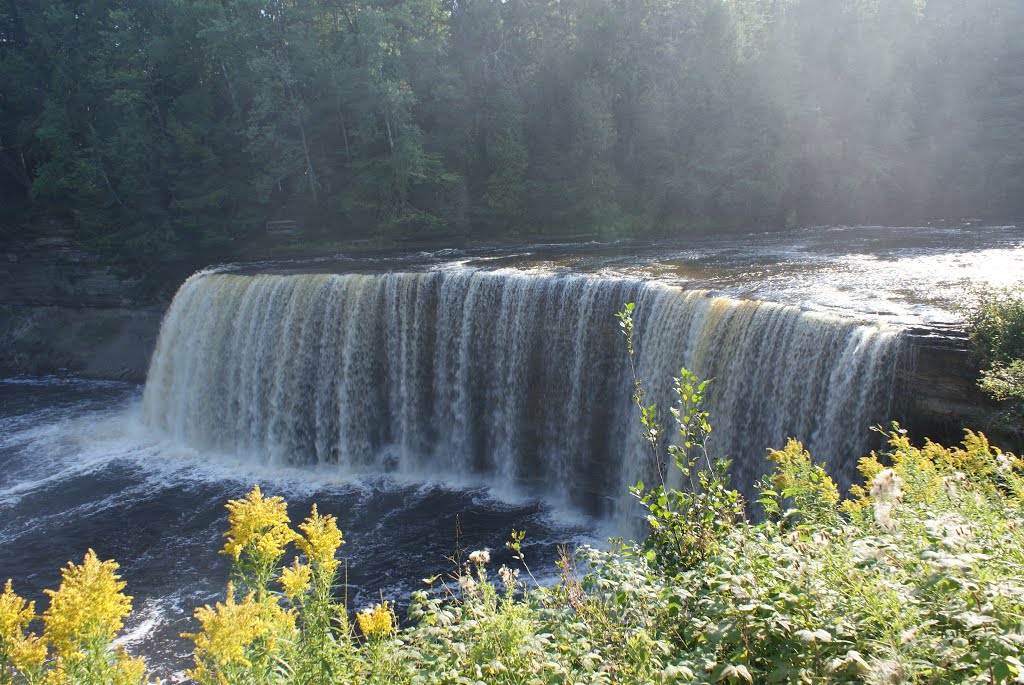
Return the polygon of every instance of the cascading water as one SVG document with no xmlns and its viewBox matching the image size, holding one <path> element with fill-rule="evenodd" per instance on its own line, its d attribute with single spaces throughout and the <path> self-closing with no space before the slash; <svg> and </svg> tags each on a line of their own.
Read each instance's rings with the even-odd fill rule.
<svg viewBox="0 0 1024 685">
<path fill-rule="evenodd" d="M 724 298 L 641 281 L 584 276 L 459 269 L 421 273 L 276 275 L 198 274 L 183 284 L 166 316 L 145 389 L 144 409 L 147 422 L 199 448 L 221 450 L 279 463 L 330 464 L 353 474 L 391 472 L 416 478 L 481 479 L 540 490 L 591 513 L 607 513 L 620 505 L 629 484 L 650 474 L 653 464 L 640 441 L 625 347 L 613 316 L 625 302 L 636 301 L 637 367 L 651 401 L 669 406 L 672 377 L 682 365 L 713 381 L 709 395 L 713 453 L 734 458 L 734 482 L 745 492 L 766 468 L 765 450 L 796 436 L 843 482 L 851 481 L 853 464 L 867 447 L 870 424 L 888 418 L 898 339 L 897 330 L 847 321 L 780 305 Z"/>
</svg>

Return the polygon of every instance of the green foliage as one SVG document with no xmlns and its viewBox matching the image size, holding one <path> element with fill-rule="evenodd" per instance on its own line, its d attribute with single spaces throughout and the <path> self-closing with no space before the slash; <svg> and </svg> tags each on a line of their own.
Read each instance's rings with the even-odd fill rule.
<svg viewBox="0 0 1024 685">
<path fill-rule="evenodd" d="M 790 439 L 783 450 L 769 450 L 768 460 L 774 464 L 774 473 L 761 483 L 759 501 L 767 515 L 792 523 L 805 526 L 816 524 L 832 523 L 836 515 L 836 506 L 840 498 L 838 489 L 821 464 L 815 464 L 800 442 Z"/>
<path fill-rule="evenodd" d="M 980 388 L 992 397 L 1001 401 L 1024 401 L 1024 359 L 1016 359 L 1006 364 L 999 362 L 994 362 L 988 370 L 983 371 L 982 375 L 978 382 Z"/>
<path fill-rule="evenodd" d="M 473 551 L 448 580 L 428 579 L 428 588 L 413 594 L 407 625 L 399 626 L 390 601 L 359 611 L 354 622 L 336 592 L 340 535 L 333 518 L 314 512 L 293 530 L 283 501 L 255 491 L 232 504 L 225 550 L 236 562 L 225 601 L 197 610 L 194 681 L 219 685 L 359 683 L 421 685 L 602 683 L 620 685 L 648 683 L 1006 683 L 1024 679 L 1024 462 L 991 446 L 982 434 L 967 432 L 961 446 L 915 445 L 895 426 L 887 433 L 889 448 L 860 462 L 865 481 L 839 515 L 834 486 L 797 442 L 773 454 L 772 501 L 792 503 L 793 515 L 720 530 L 714 547 L 686 568 L 668 569 L 641 545 L 601 551 L 586 546 L 562 557 L 560 582 L 551 588 L 523 578 L 524 533 L 515 531 L 509 544 L 521 567 L 493 569 L 489 551 Z M 142 663 L 106 649 L 128 608 L 112 564 L 87 557 L 85 564 L 66 570 L 63 601 L 44 616 L 48 638 L 77 645 L 75 634 L 103 626 L 94 651 L 118 672 L 72 682 L 140 682 Z M 0 599 L 0 683 L 70 683 L 38 637 L 25 631 L 35 611 L 7 586 Z M 88 576 L 98 582 L 70 582 Z"/>
<path fill-rule="evenodd" d="M 768 455 L 774 470 L 759 486 L 768 519 L 754 526 L 743 519 L 739 496 L 728 488 L 727 463 L 711 463 L 706 450 L 711 424 L 701 405 L 708 384 L 684 369 L 675 383 L 677 442 L 664 445 L 656 407 L 645 404 L 642 383 L 634 376 L 634 399 L 661 484 L 648 491 L 641 482 L 632 491 L 648 511 L 649 531 L 645 541 L 600 551 L 586 546 L 562 555 L 560 582 L 553 587 L 537 584 L 525 562 L 525 531 L 513 531 L 507 545 L 518 567 L 492 569 L 490 552 L 482 548 L 457 561 L 449 578 L 431 578 L 412 596 L 406 625 L 400 625 L 391 602 L 383 600 L 354 614 L 336 594 L 342 536 L 334 517 L 312 513 L 293 529 L 284 499 L 264 496 L 259 488 L 230 503 L 224 553 L 232 558 L 232 575 L 223 602 L 197 609 L 192 679 L 201 685 L 332 685 L 338 683 L 418 685 L 523 685 L 689 683 L 1003 683 L 1024 681 L 1024 461 L 991 445 L 983 434 L 966 431 L 961 446 L 915 445 L 896 424 L 886 431 L 887 449 L 859 460 L 863 480 L 844 503 L 823 467 L 795 440 Z M 44 635 L 27 632 L 36 612 L 7 584 L 0 596 L 0 684 L 140 683 L 146 666 L 111 645 L 131 607 L 112 561 L 100 562 L 91 551 L 80 566 L 69 565 L 43 616 Z M 618 314 L 631 362 L 635 358 L 633 304 Z M 683 489 L 671 487 L 669 474 L 680 477 Z"/>
<path fill-rule="evenodd" d="M 728 460 L 718 459 L 712 464 L 707 447 L 711 431 L 708 412 L 700 409 L 709 380 L 701 381 L 684 367 L 674 382 L 676 404 L 669 409 L 678 431 L 677 442 L 668 444 L 665 451 L 672 464 L 689 486 L 682 489 L 668 487 L 669 474 L 662 459 L 662 429 L 658 423 L 656 405 L 644 405 L 644 392 L 633 362 L 635 351 L 633 344 L 634 326 L 632 315 L 635 305 L 629 302 L 617 315 L 624 333 L 634 381 L 634 401 L 639 408 L 644 440 L 648 443 L 656 466 L 659 484 L 648 490 L 642 480 L 629 489 L 647 510 L 648 532 L 642 546 L 645 557 L 654 565 L 670 575 L 695 566 L 717 552 L 720 541 L 743 516 L 743 504 L 737 492 L 729 488 Z"/>
<path fill-rule="evenodd" d="M 997 400 L 1019 403 L 1024 402 L 1024 289 L 1019 288 L 993 288 L 974 291 L 972 302 L 964 305 L 961 310 L 971 339 L 980 358 L 985 366 L 978 383 L 982 390 Z"/>
<path fill-rule="evenodd" d="M 985 361 L 1006 363 L 1024 358 L 1024 289 L 1018 288 L 993 288 L 977 290 L 973 294 L 973 300 L 962 309 L 971 339 L 976 345 Z"/>
<path fill-rule="evenodd" d="M 1024 5 L 996 0 L 953 2 L 830 0 L 712 0 L 527 3 L 431 0 L 276 3 L 265 0 L 180 0 L 138 4 L 111 0 L 0 2 L 0 220 L 9 226 L 51 214 L 74 224 L 80 240 L 125 271 L 164 289 L 201 264 L 275 248 L 263 229 L 269 220 L 294 220 L 305 243 L 369 237 L 391 239 L 419 234 L 489 239 L 541 235 L 667 235 L 699 229 L 839 222 L 899 222 L 943 216 L 1003 219 L 1024 214 L 1024 87 L 1019 76 Z"/>
</svg>

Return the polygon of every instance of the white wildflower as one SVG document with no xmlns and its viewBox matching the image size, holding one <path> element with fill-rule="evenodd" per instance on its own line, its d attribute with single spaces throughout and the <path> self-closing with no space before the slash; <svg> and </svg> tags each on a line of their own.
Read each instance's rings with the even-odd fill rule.
<svg viewBox="0 0 1024 685">
<path fill-rule="evenodd" d="M 520 574 L 518 569 L 513 570 L 502 564 L 498 572 L 499 576 L 507 590 L 510 590 L 514 588 Z"/>
<path fill-rule="evenodd" d="M 476 583 L 472 577 L 468 574 L 464 574 L 459 576 L 459 583 L 460 587 L 464 593 L 468 593 L 473 591 L 476 585 Z"/>
<path fill-rule="evenodd" d="M 1010 455 L 1000 452 L 996 454 L 997 468 L 1000 472 L 1005 473 L 1009 472 L 1012 468 L 1012 463 Z"/>
<path fill-rule="evenodd" d="M 924 525 L 929 537 L 938 541 L 948 549 L 960 549 L 972 538 L 974 533 L 973 528 L 960 517 L 949 513 L 938 518 L 925 520 Z"/>
<path fill-rule="evenodd" d="M 488 550 L 484 549 L 485 550 L 478 550 L 469 554 L 469 561 L 474 564 L 481 565 L 487 564 L 490 560 L 490 555 Z"/>
<path fill-rule="evenodd" d="M 854 563 L 859 564 L 867 563 L 879 560 L 884 556 L 883 550 L 868 540 L 858 539 L 851 544 L 850 549 Z"/>
<path fill-rule="evenodd" d="M 868 682 L 879 685 L 895 685 L 904 682 L 903 668 L 901 664 L 894 660 L 880 660 L 871 663 L 868 675 Z"/>
<path fill-rule="evenodd" d="M 903 497 L 902 487 L 903 481 L 890 467 L 880 472 L 875 478 L 869 494 L 875 499 L 874 514 L 875 521 L 882 529 L 891 531 L 896 529 L 896 523 L 891 516 L 894 505 L 901 501 Z"/>
<path fill-rule="evenodd" d="M 891 517 L 893 505 L 892 502 L 876 501 L 874 509 L 874 519 L 878 526 L 884 530 L 891 531 L 896 530 L 896 523 Z"/>
<path fill-rule="evenodd" d="M 902 489 L 903 481 L 895 472 L 892 468 L 887 468 L 880 472 L 874 479 L 870 493 L 872 497 L 879 501 L 886 501 L 897 502 L 902 501 L 903 494 Z"/>
<path fill-rule="evenodd" d="M 942 477 L 943 485 L 950 497 L 954 497 L 958 492 L 958 484 L 966 481 L 966 474 L 958 471 L 951 475 Z"/>
</svg>

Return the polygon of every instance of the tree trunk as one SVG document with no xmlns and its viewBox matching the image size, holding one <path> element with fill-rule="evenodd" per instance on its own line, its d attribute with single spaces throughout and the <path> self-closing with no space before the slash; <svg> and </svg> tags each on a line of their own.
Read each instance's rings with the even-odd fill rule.
<svg viewBox="0 0 1024 685">
<path fill-rule="evenodd" d="M 296 109 L 296 118 L 300 132 L 306 164 L 311 193 L 313 199 L 314 205 L 318 204 L 318 199 L 316 175 L 313 166 L 304 125 L 302 121 L 301 115 Z"/>
<path fill-rule="evenodd" d="M 237 117 L 238 111 L 238 107 L 234 88 L 229 76 L 225 63 L 221 60 L 220 64 L 227 86 L 229 95 L 232 105 L 233 111 Z"/>
<path fill-rule="evenodd" d="M 343 115 L 339 112 L 339 116 L 345 151 L 346 160 L 351 161 L 350 149 L 349 144 L 349 140 L 347 134 L 347 128 L 345 120 Z"/>
</svg>

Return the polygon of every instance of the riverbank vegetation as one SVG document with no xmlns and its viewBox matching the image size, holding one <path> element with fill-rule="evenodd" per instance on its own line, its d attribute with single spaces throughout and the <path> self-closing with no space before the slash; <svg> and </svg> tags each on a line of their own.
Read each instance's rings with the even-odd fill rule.
<svg viewBox="0 0 1024 685">
<path fill-rule="evenodd" d="M 993 220 L 1024 216 L 1024 85 L 1019 77 L 1024 5 L 1000 0 L 786 0 L 646 0 L 639 2 L 449 0 L 242 1 L 1 0 L 0 22 L 0 223 L 13 228 L 51 215 L 73 225 L 77 239 L 129 273 L 171 286 L 209 260 L 269 252 L 274 240 L 302 242 L 311 251 L 340 239 L 398 240 L 425 236 L 457 241 L 582 235 L 607 237 L 669 235 L 695 230 L 976 217 Z"/>
<path fill-rule="evenodd" d="M 532 580 L 519 533 L 508 542 L 518 565 L 495 568 L 487 549 L 457 560 L 451 577 L 427 579 L 425 589 L 414 593 L 403 624 L 390 600 L 351 613 L 338 593 L 341 535 L 335 518 L 313 509 L 300 525 L 292 526 L 285 501 L 256 489 L 230 504 L 224 552 L 234 565 L 224 600 L 195 611 L 193 681 L 204 684 L 291 683 L 741 683 L 745 682 L 998 683 L 1024 680 L 1024 464 L 990 445 L 982 435 L 967 431 L 962 446 L 915 445 L 895 426 L 887 433 L 888 449 L 859 461 L 864 480 L 844 501 L 823 468 L 795 441 L 769 455 L 775 471 L 758 486 L 765 521 L 754 525 L 735 511 L 736 496 L 720 473 L 705 474 L 705 488 L 684 496 L 668 487 L 651 499 L 637 486 L 651 529 L 646 542 L 565 553 L 557 586 L 541 586 Z M 131 603 L 112 561 L 100 562 L 90 550 L 81 565 L 69 565 L 41 616 L 8 583 L 0 597 L 0 683 L 144 683 L 144 664 L 113 642 Z M 685 379 L 679 384 L 683 419 L 693 394 Z M 688 512 L 673 509 L 683 500 L 692 504 Z"/>
<path fill-rule="evenodd" d="M 978 384 L 981 389 L 994 399 L 1007 403 L 1009 413 L 1019 422 L 1024 421 L 1024 287 L 983 289 L 975 293 L 974 299 L 963 307 L 962 311 L 968 332 L 982 367 Z"/>
</svg>

